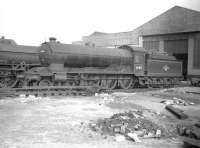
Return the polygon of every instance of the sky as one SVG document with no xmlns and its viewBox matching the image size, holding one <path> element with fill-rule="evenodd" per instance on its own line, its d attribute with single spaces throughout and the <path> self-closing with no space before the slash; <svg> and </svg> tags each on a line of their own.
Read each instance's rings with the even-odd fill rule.
<svg viewBox="0 0 200 148">
<path fill-rule="evenodd" d="M 110 33 L 123 32 L 130 31 L 134 29 L 176 5 L 199 11 L 200 11 L 200 0 L 0 0 L 0 36 L 4 36 L 8 38 L 14 39 L 18 44 L 27 45 L 39 45 L 43 42 L 48 40 L 49 37 L 56 37 L 60 41 L 64 43 L 71 43 L 72 41 L 76 41 L 81 40 L 82 36 L 86 36 L 91 34 L 95 31 Z"/>
</svg>

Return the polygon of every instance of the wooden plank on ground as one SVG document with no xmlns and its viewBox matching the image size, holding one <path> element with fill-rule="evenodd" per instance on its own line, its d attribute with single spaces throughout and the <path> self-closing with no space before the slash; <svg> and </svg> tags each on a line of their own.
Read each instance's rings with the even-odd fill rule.
<svg viewBox="0 0 200 148">
<path fill-rule="evenodd" d="M 167 105 L 165 108 L 176 116 L 180 119 L 186 119 L 189 117 L 185 114 L 184 114 L 182 110 L 174 107 L 171 105 Z"/>
<path fill-rule="evenodd" d="M 186 93 L 199 94 L 200 94 L 200 92 L 198 91 L 186 91 Z"/>
<path fill-rule="evenodd" d="M 186 143 L 191 145 L 192 146 L 196 146 L 200 148 L 200 140 L 195 139 L 187 137 L 181 136 L 181 140 Z"/>
</svg>

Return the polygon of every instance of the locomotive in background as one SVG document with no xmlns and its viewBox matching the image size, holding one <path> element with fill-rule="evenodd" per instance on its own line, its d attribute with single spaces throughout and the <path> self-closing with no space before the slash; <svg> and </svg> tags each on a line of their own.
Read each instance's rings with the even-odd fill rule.
<svg viewBox="0 0 200 148">
<path fill-rule="evenodd" d="M 1 38 L 0 41 L 0 88 L 12 87 L 41 86 L 98 86 L 110 89 L 113 89 L 119 87 L 123 89 L 127 89 L 140 86 L 145 87 L 156 87 L 169 86 L 178 84 L 180 79 L 182 79 L 182 62 L 176 60 L 175 57 L 160 53 L 149 53 L 143 48 L 124 45 L 118 48 L 103 48 L 66 44 L 58 43 L 55 38 L 50 38 L 50 42 L 45 42 L 39 47 L 17 45 L 13 40 Z"/>
</svg>

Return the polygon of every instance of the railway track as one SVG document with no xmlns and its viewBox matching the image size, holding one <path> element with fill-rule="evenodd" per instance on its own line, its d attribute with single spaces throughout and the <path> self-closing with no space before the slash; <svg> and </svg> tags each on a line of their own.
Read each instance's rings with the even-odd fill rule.
<svg viewBox="0 0 200 148">
<path fill-rule="evenodd" d="M 14 88 L 10 88 L 0 89 L 0 97 L 5 96 L 17 96 L 22 95 L 22 94 L 27 96 L 31 95 L 38 96 L 74 96 L 78 95 L 83 96 L 88 96 L 93 95 L 93 94 L 102 90 L 104 90 L 104 88 L 97 87 L 83 86 L 51 86 L 45 87 L 47 86 L 42 86 L 40 87 L 32 87 Z"/>
<path fill-rule="evenodd" d="M 13 88 L 0 88 L 0 98 L 3 97 L 7 97 L 5 96 L 12 97 L 22 95 L 22 94 L 27 96 L 31 95 L 38 96 L 90 96 L 96 94 L 94 93 L 99 93 L 104 92 L 104 93 L 123 92 L 129 93 L 138 92 L 144 92 L 158 90 L 162 89 L 164 88 L 154 87 L 149 88 L 143 87 L 145 88 L 141 88 L 125 89 L 110 89 L 103 87 L 85 86 L 44 86 L 30 86 L 32 87 Z M 175 87 L 180 87 L 183 85 L 175 85 L 177 86 L 172 86 Z M 170 87 L 163 87 L 166 88 L 172 88 Z"/>
</svg>

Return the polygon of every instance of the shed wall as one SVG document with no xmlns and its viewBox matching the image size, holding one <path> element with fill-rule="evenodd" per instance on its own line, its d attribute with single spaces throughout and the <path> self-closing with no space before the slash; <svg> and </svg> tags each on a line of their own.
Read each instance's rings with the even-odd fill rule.
<svg viewBox="0 0 200 148">
<path fill-rule="evenodd" d="M 200 69 L 200 38 L 197 37 L 195 41 L 194 49 L 193 60 L 193 67 L 196 69 Z"/>
<path fill-rule="evenodd" d="M 189 40 L 188 47 L 189 45 L 188 52 L 188 75 L 193 75 L 200 76 L 200 41 L 199 43 L 200 39 L 200 33 L 198 33 L 196 34 L 190 35 Z"/>
</svg>

